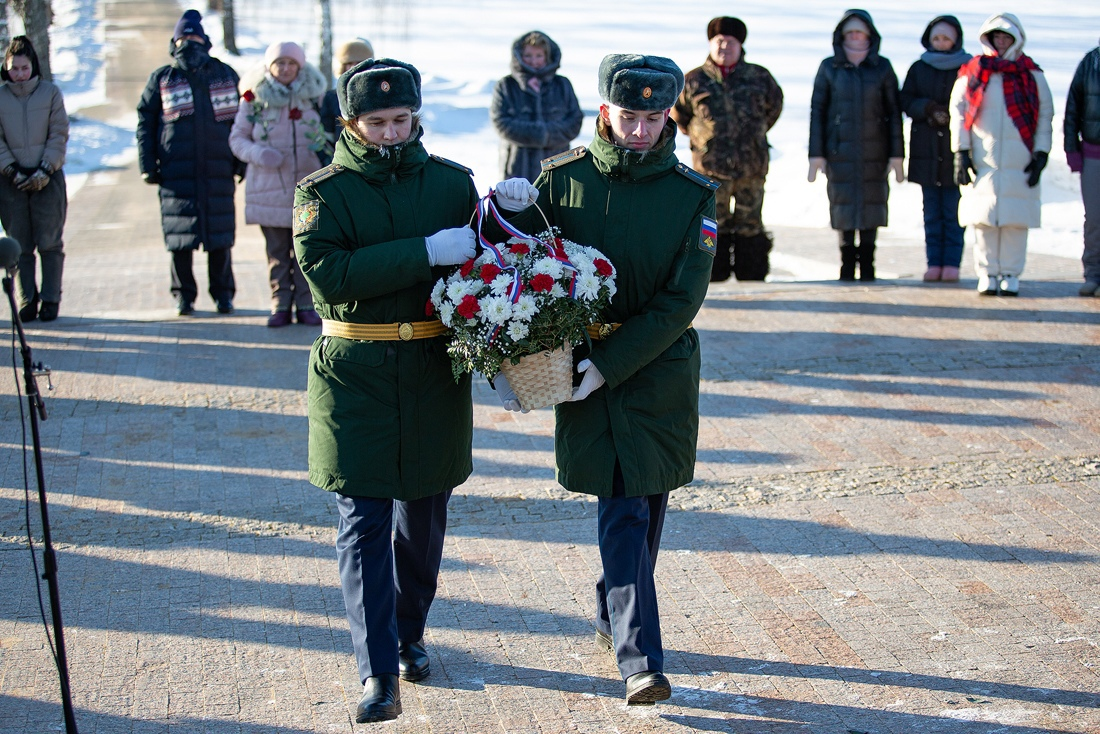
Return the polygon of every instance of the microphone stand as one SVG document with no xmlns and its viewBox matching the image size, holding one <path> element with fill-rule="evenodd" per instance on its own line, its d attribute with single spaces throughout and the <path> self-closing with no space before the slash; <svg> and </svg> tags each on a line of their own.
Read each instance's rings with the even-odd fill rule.
<svg viewBox="0 0 1100 734">
<path fill-rule="evenodd" d="M 46 420 L 48 416 L 35 378 L 39 374 L 50 375 L 47 369 L 33 363 L 15 302 L 13 277 L 7 273 L 3 278 L 3 289 L 11 306 L 13 324 L 18 334 L 22 358 L 25 392 L 30 410 L 30 419 L 43 537 L 44 572 L 41 577 L 47 581 L 55 642 L 55 662 L 58 669 L 65 725 L 67 734 L 77 734 L 76 724 L 70 688 L 59 592 L 57 580 L 57 562 L 51 539 L 38 420 Z"/>
</svg>

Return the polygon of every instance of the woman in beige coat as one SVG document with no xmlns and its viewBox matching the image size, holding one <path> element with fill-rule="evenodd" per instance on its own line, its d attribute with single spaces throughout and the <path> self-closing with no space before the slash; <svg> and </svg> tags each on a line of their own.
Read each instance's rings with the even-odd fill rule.
<svg viewBox="0 0 1100 734">
<path fill-rule="evenodd" d="M 973 226 L 976 237 L 974 252 L 979 294 L 986 295 L 1018 296 L 1019 280 L 1025 265 L 1028 228 L 1040 226 L 1041 207 L 1039 181 L 1051 147 L 1053 107 L 1051 94 L 1042 70 L 1023 52 L 1026 37 L 1020 21 L 1010 13 L 992 15 L 981 27 L 980 40 L 985 52 L 962 66 L 949 102 L 952 147 L 956 152 L 956 179 L 962 190 L 958 223 Z"/>
</svg>

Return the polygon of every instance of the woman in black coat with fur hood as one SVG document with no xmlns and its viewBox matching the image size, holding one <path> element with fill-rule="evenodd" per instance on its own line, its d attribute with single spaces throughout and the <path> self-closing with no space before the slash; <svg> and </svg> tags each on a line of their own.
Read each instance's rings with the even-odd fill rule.
<svg viewBox="0 0 1100 734">
<path fill-rule="evenodd" d="M 900 93 L 902 109 L 912 118 L 908 179 L 922 186 L 926 245 L 927 269 L 922 279 L 927 282 L 957 282 L 964 243 L 964 230 L 957 221 L 960 192 L 955 180 L 950 139 L 948 101 L 960 67 L 972 57 L 963 50 L 963 31 L 960 23 L 953 15 L 935 17 L 925 29 L 921 41 L 927 51 L 910 68 Z"/>
</svg>

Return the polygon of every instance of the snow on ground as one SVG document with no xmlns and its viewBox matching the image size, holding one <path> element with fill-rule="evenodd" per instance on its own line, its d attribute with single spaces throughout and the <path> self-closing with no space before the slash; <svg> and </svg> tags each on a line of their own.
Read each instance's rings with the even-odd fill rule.
<svg viewBox="0 0 1100 734">
<path fill-rule="evenodd" d="M 507 73 L 512 41 L 535 27 L 551 35 L 563 49 L 561 72 L 571 80 L 588 118 L 575 144 L 585 144 L 590 139 L 599 102 L 595 77 L 601 57 L 610 52 L 635 52 L 670 56 L 686 71 L 702 63 L 707 53 L 705 26 L 710 17 L 735 11 L 747 23 L 746 60 L 767 66 L 785 91 L 785 111 L 769 137 L 773 148 L 764 215 L 768 224 L 828 228 L 825 182 L 806 183 L 808 117 L 813 78 L 820 60 L 831 54 L 831 33 L 847 5 L 821 0 L 777 0 L 736 11 L 719 1 L 683 0 L 676 4 L 638 0 L 618 6 L 570 0 L 537 3 L 524 0 L 331 0 L 336 44 L 360 35 L 371 40 L 378 54 L 414 63 L 424 76 L 425 143 L 431 151 L 473 167 L 477 186 L 483 191 L 499 179 L 496 136 L 487 116 L 490 96 L 495 81 Z M 1078 176 L 1069 172 L 1062 153 L 1061 126 L 1065 95 L 1077 63 L 1100 37 L 1100 15 L 1087 3 L 1034 0 L 1016 11 L 1028 35 L 1027 52 L 1044 68 L 1055 99 L 1054 150 L 1042 182 L 1044 228 L 1031 232 L 1030 249 L 1076 258 L 1080 255 L 1083 215 Z M 292 40 L 302 43 L 314 64 L 319 58 L 319 12 L 315 4 L 294 0 L 236 0 L 239 57 L 230 56 L 221 44 L 220 19 L 213 13 L 204 18 L 204 26 L 215 43 L 214 54 L 243 71 L 261 62 L 264 48 L 273 41 Z M 71 113 L 102 102 L 104 43 L 96 0 L 55 0 L 54 66 Z M 923 50 L 918 39 L 930 19 L 945 10 L 940 2 L 913 0 L 904 4 L 886 1 L 864 2 L 883 37 L 882 54 L 891 60 L 900 82 Z M 67 169 L 71 176 L 132 157 L 133 110 L 120 110 L 117 126 L 79 120 L 74 126 Z M 891 238 L 922 239 L 921 191 L 917 185 L 893 183 L 890 204 L 891 224 L 881 238 L 887 247 Z M 981 2 L 955 13 L 964 25 L 967 51 L 978 53 L 977 30 L 988 15 L 1003 10 L 1000 4 Z M 682 135 L 677 145 L 682 159 L 690 163 L 687 141 Z M 181 10 L 197 3 L 181 2 Z"/>
</svg>

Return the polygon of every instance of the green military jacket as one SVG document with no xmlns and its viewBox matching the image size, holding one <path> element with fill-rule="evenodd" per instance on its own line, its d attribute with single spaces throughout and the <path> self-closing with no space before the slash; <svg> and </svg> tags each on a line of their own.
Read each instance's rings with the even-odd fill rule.
<svg viewBox="0 0 1100 734">
<path fill-rule="evenodd" d="M 612 145 L 599 132 L 583 156 L 569 153 L 548 160 L 536 184 L 540 191 L 538 202 L 551 224 L 560 227 L 564 238 L 601 250 L 617 268 L 617 292 L 602 318 L 607 323 L 621 323 L 621 327 L 602 341 L 594 341 L 590 358 L 605 378 L 607 384 L 582 401 L 557 405 L 555 444 L 558 481 L 568 490 L 610 497 L 615 461 L 620 462 L 628 497 L 655 494 L 675 489 L 693 479 L 698 430 L 699 338 L 691 323 L 706 296 L 714 253 L 715 184 L 678 163 L 674 152 L 675 126 L 669 122 L 656 148 L 643 154 Z M 531 206 L 513 221 L 526 231 L 538 231 L 539 214 Z"/>
<path fill-rule="evenodd" d="M 360 324 L 426 321 L 425 310 L 433 284 L 449 269 L 429 267 L 424 238 L 438 231 L 467 224 L 478 198 L 468 169 L 428 155 L 416 134 L 409 143 L 383 151 L 360 143 L 345 131 L 337 143 L 333 164 L 302 180 L 295 191 L 294 238 L 296 256 L 313 295 L 316 309 L 324 319 Z M 461 484 L 472 471 L 472 409 L 469 378 L 454 382 L 444 337 L 409 341 L 358 341 L 322 335 L 312 344 L 308 378 L 309 480 L 318 487 L 346 495 L 411 500 L 436 494 Z"/>
</svg>

